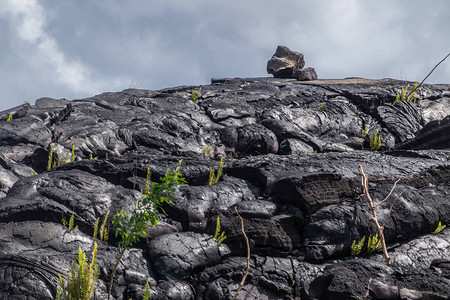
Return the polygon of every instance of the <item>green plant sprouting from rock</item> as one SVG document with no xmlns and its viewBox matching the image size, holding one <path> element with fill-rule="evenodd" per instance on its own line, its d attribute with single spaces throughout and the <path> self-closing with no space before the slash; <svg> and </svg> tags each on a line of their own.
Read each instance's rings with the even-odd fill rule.
<svg viewBox="0 0 450 300">
<path fill-rule="evenodd" d="M 94 230 L 93 237 L 96 238 L 99 234 L 99 239 L 104 242 L 107 243 L 108 241 L 108 230 L 106 226 L 109 215 L 110 212 L 108 211 L 105 216 L 101 225 L 100 226 L 100 230 L 98 230 L 98 226 L 100 221 L 100 217 L 97 218 L 94 226 Z"/>
<path fill-rule="evenodd" d="M 69 219 L 69 221 L 68 222 L 64 216 L 61 221 L 62 221 L 63 226 L 68 228 L 70 230 L 77 229 L 78 227 L 77 225 L 74 229 L 74 211 Z"/>
<path fill-rule="evenodd" d="M 442 225 L 440 220 L 437 227 L 433 232 L 434 235 L 435 233 L 435 235 L 443 231 L 446 227 L 446 225 Z"/>
<path fill-rule="evenodd" d="M 381 242 L 378 238 L 378 234 L 374 234 L 376 235 L 372 237 L 369 237 L 368 241 L 367 248 L 368 253 L 372 253 L 376 251 L 381 250 L 382 247 Z"/>
<path fill-rule="evenodd" d="M 214 237 L 218 243 L 219 248 L 221 244 L 227 237 L 224 235 L 225 233 L 223 230 L 221 234 L 220 232 L 221 228 L 220 222 L 220 218 L 218 215 L 216 223 L 216 227 Z"/>
<path fill-rule="evenodd" d="M 111 275 L 108 292 L 108 299 L 110 299 L 113 280 L 118 266 L 124 253 L 143 237 L 147 235 L 149 225 L 156 226 L 160 220 L 159 217 L 159 212 L 165 213 L 162 207 L 165 203 L 173 205 L 172 197 L 176 190 L 176 187 L 186 182 L 185 178 L 181 175 L 180 170 L 182 161 L 180 160 L 177 168 L 173 171 L 167 170 L 165 176 L 160 178 L 161 183 L 152 183 L 148 192 L 144 195 L 142 199 L 135 203 L 134 207 L 130 213 L 127 213 L 122 210 L 113 216 L 112 222 L 116 228 L 115 234 L 117 238 L 119 235 L 121 239 L 118 244 L 119 250 L 119 255 L 113 268 Z"/>
<path fill-rule="evenodd" d="M 47 170 L 50 170 L 52 167 L 53 155 L 54 149 L 54 145 L 52 145 L 49 153 L 48 159 Z"/>
<path fill-rule="evenodd" d="M 362 138 L 364 139 L 367 135 L 369 129 L 369 125 L 365 125 L 367 126 L 362 130 Z"/>
<path fill-rule="evenodd" d="M 6 121 L 9 122 L 13 120 L 13 114 L 11 113 L 7 119 Z"/>
<path fill-rule="evenodd" d="M 416 92 L 419 85 L 416 81 L 412 86 L 408 84 L 406 87 L 402 86 L 401 89 L 401 93 L 397 93 L 395 101 L 391 104 L 394 105 L 399 101 L 411 101 L 415 103 L 416 101 Z"/>
<path fill-rule="evenodd" d="M 60 285 L 57 290 L 56 299 L 59 300 L 70 300 L 74 299 L 81 300 L 88 300 L 92 298 L 97 285 L 97 281 L 99 276 L 99 271 L 97 263 L 97 244 L 95 242 L 91 262 L 89 265 L 85 254 L 79 247 L 78 262 L 73 261 L 67 282 L 65 283 L 61 275 L 59 273 Z"/>
<path fill-rule="evenodd" d="M 373 136 L 369 136 L 370 148 L 375 151 L 379 150 L 381 146 L 381 137 L 379 134 L 379 128 L 375 129 L 372 135 Z"/>
<path fill-rule="evenodd" d="M 191 96 L 191 101 L 194 101 L 192 102 L 197 103 L 201 94 L 201 87 L 200 87 L 197 93 L 193 90 L 192 89 Z"/>
<path fill-rule="evenodd" d="M 363 236 L 363 237 L 358 243 L 355 239 L 353 242 L 351 248 L 351 255 L 354 256 L 359 255 L 361 252 L 364 246 L 365 238 L 367 237 Z"/>
<path fill-rule="evenodd" d="M 150 287 L 148 282 L 146 282 L 146 283 L 143 295 L 143 300 L 148 300 L 150 298 L 151 294 L 151 292 Z"/>
<path fill-rule="evenodd" d="M 378 238 L 378 234 L 374 234 L 376 235 L 368 238 L 367 247 L 367 251 L 369 254 L 379 250 L 381 250 L 382 246 L 381 242 Z M 354 256 L 359 255 L 363 249 L 365 244 L 366 236 L 363 236 L 363 237 L 360 241 L 354 240 L 351 247 L 351 255 Z"/>
<path fill-rule="evenodd" d="M 209 179 L 208 183 L 209 185 L 213 185 L 217 183 L 222 176 L 223 170 L 223 159 L 221 158 L 217 172 L 217 176 L 214 169 L 211 169 L 209 175 Z"/>
<path fill-rule="evenodd" d="M 325 107 L 326 103 L 325 102 L 321 104 L 318 108 L 319 112 L 320 111 Z"/>
</svg>

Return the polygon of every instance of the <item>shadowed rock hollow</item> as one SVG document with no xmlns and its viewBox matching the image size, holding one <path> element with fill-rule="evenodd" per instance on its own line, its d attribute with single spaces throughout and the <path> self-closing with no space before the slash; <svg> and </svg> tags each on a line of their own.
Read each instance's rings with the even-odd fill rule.
<svg viewBox="0 0 450 300">
<path fill-rule="evenodd" d="M 450 85 L 425 85 L 420 88 L 421 101 L 391 104 L 404 82 L 390 79 L 376 80 L 358 79 L 301 81 L 278 78 L 248 78 L 244 79 L 213 79 L 211 85 L 202 86 L 198 102 L 191 101 L 191 92 L 199 88 L 185 86 L 155 91 L 131 89 L 73 101 L 44 98 L 0 113 L 0 299 L 51 299 L 55 296 L 59 273 L 66 276 L 80 246 L 90 256 L 95 240 L 99 244 L 98 257 L 100 276 L 95 299 L 106 299 L 109 276 L 118 252 L 113 227 L 109 222 L 109 243 L 100 242 L 92 237 L 96 218 L 122 210 L 129 211 L 142 194 L 149 165 L 154 183 L 183 159 L 181 172 L 188 182 L 177 190 L 173 206 L 166 206 L 162 221 L 123 258 L 114 281 L 112 296 L 116 299 L 141 299 L 145 281 L 150 283 L 153 299 L 231 299 L 246 269 L 246 247 L 234 206 L 241 212 L 251 247 L 250 274 L 238 299 L 373 299 L 447 299 L 450 294 L 450 234 L 448 228 L 437 235 L 431 234 L 440 222 L 450 224 Z M 380 252 L 350 256 L 352 242 L 377 233 L 367 214 L 368 206 L 362 197 L 358 167 L 365 162 L 370 180 L 370 191 L 375 201 L 384 199 L 397 179 L 402 178 L 391 197 L 398 199 L 386 224 L 385 233 L 393 264 L 386 265 Z M 208 185 L 209 171 L 218 168 L 220 158 L 224 158 L 224 178 L 214 185 Z M 214 238 L 217 215 L 227 238 L 219 248 Z M 369 139 L 377 129 L 382 139 L 379 151 L 371 151 Z M 78 229 L 69 231 L 60 221 L 73 213 Z M 391 201 L 378 207 L 379 219 L 387 217 Z M 56 167 L 46 170 L 51 147 Z M 73 146 L 76 154 L 72 163 L 70 152 Z"/>
</svg>

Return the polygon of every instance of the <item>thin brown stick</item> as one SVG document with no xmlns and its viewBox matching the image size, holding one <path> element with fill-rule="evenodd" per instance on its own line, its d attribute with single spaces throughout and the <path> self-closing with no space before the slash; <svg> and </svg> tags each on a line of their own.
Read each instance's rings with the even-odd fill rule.
<svg viewBox="0 0 450 300">
<path fill-rule="evenodd" d="M 397 184 L 401 179 L 400 177 L 396 182 L 395 180 L 395 182 L 389 193 L 384 200 L 380 201 L 379 203 L 375 205 L 375 209 L 377 207 L 388 199 L 391 195 L 395 188 Z"/>
<path fill-rule="evenodd" d="M 391 263 L 391 258 L 388 253 L 387 250 L 384 234 L 384 224 L 382 227 L 379 223 L 377 217 L 376 207 L 373 203 L 373 201 L 368 188 L 368 182 L 369 184 L 368 178 L 364 171 L 363 167 L 360 164 L 358 168 L 362 177 L 361 181 L 363 189 L 363 191 L 366 197 L 372 212 L 371 211 L 372 216 L 368 219 L 374 223 L 377 229 L 380 236 L 380 240 L 382 245 L 382 249 L 384 257 L 388 265 Z"/>
<path fill-rule="evenodd" d="M 250 248 L 249 241 L 244 229 L 244 224 L 243 219 L 240 215 L 238 211 L 236 206 L 235 205 L 235 210 L 237 214 L 240 219 L 241 223 L 241 230 L 243 234 L 246 241 L 247 249 L 247 267 L 244 275 L 239 285 L 238 289 L 232 299 L 233 300 L 235 300 L 240 293 L 243 286 L 250 270 Z"/>
<path fill-rule="evenodd" d="M 114 266 L 112 272 L 110 279 L 108 290 L 108 300 L 111 298 L 111 294 L 113 281 L 114 278 L 119 264 L 123 255 L 124 255 L 125 250 L 121 250 Z"/>
<path fill-rule="evenodd" d="M 434 67 L 428 74 L 420 83 L 419 85 L 418 85 L 412 90 L 407 94 L 406 99 L 418 89 L 424 82 L 434 71 L 438 66 L 450 56 L 450 51 L 438 64 L 434 66 Z"/>
</svg>

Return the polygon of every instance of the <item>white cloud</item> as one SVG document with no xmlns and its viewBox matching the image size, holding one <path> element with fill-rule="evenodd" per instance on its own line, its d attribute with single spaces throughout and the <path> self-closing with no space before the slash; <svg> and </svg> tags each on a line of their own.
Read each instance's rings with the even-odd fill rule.
<svg viewBox="0 0 450 300">
<path fill-rule="evenodd" d="M 22 60 L 26 60 L 31 70 L 25 71 L 44 74 L 53 79 L 53 81 L 76 93 L 85 94 L 97 92 L 111 88 L 115 80 L 106 82 L 100 79 L 95 79 L 94 72 L 79 59 L 67 56 L 60 48 L 56 39 L 49 34 L 46 30 L 46 24 L 49 22 L 48 17 L 44 9 L 37 0 L 5 0 L 0 9 L 0 17 L 4 18 L 9 23 L 14 36 L 13 40 L 15 55 Z"/>
</svg>

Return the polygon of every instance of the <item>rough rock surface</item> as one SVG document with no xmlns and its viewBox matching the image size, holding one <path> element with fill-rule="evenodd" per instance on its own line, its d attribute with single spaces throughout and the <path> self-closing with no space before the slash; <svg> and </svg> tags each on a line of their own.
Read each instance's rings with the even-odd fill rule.
<svg viewBox="0 0 450 300">
<path fill-rule="evenodd" d="M 300 81 L 309 81 L 319 79 L 314 69 L 310 67 L 304 68 L 305 63 L 303 54 L 292 50 L 284 46 L 278 46 L 275 53 L 272 57 L 267 64 L 267 73 L 272 74 L 276 78 L 295 78 Z"/>
<path fill-rule="evenodd" d="M 246 245 L 234 207 L 241 212 L 251 247 L 250 273 L 238 299 L 450 299 L 450 230 L 433 235 L 439 221 L 450 224 L 450 85 L 425 85 L 420 88 L 422 99 L 416 103 L 401 102 L 391 105 L 404 82 L 390 79 L 376 80 L 360 79 L 298 81 L 294 79 L 266 78 L 212 79 L 212 85 L 203 86 L 198 102 L 191 101 L 191 91 L 199 88 L 184 86 L 155 91 L 131 89 L 72 101 L 42 98 L 33 105 L 25 104 L 0 113 L 0 299 L 53 299 L 59 281 L 58 274 L 67 275 L 80 247 L 89 257 L 96 241 L 99 245 L 98 256 L 100 276 L 95 299 L 106 299 L 108 282 L 118 251 L 113 225 L 108 221 L 109 241 L 105 243 L 93 238 L 95 220 L 109 212 L 111 216 L 121 210 L 130 211 L 146 184 L 147 167 L 151 166 L 151 180 L 155 182 L 182 159 L 181 172 L 188 182 L 177 189 L 173 205 L 163 206 L 167 215 L 161 214 L 162 221 L 126 254 L 118 268 L 112 291 L 113 299 L 141 299 L 146 281 L 151 285 L 153 299 L 230 299 L 238 288 L 246 267 Z M 375 234 L 362 193 L 358 165 L 365 164 L 370 180 L 370 191 L 375 201 L 381 201 L 388 195 L 395 181 L 400 179 L 389 200 L 377 207 L 380 220 L 385 220 L 385 233 L 392 264 L 387 266 L 380 251 L 370 254 L 364 249 L 359 256 L 350 256 L 352 242 Z M 214 185 L 208 185 L 209 171 L 218 168 L 220 158 L 224 159 L 224 178 Z M 214 239 L 217 216 L 227 237 L 220 247 Z M 378 151 L 371 151 L 370 140 L 376 130 L 380 136 L 381 146 Z M 61 223 L 73 213 L 77 229 L 69 230 Z M 54 165 L 47 171 L 50 149 Z M 389 217 L 390 204 L 397 200 Z"/>
</svg>

